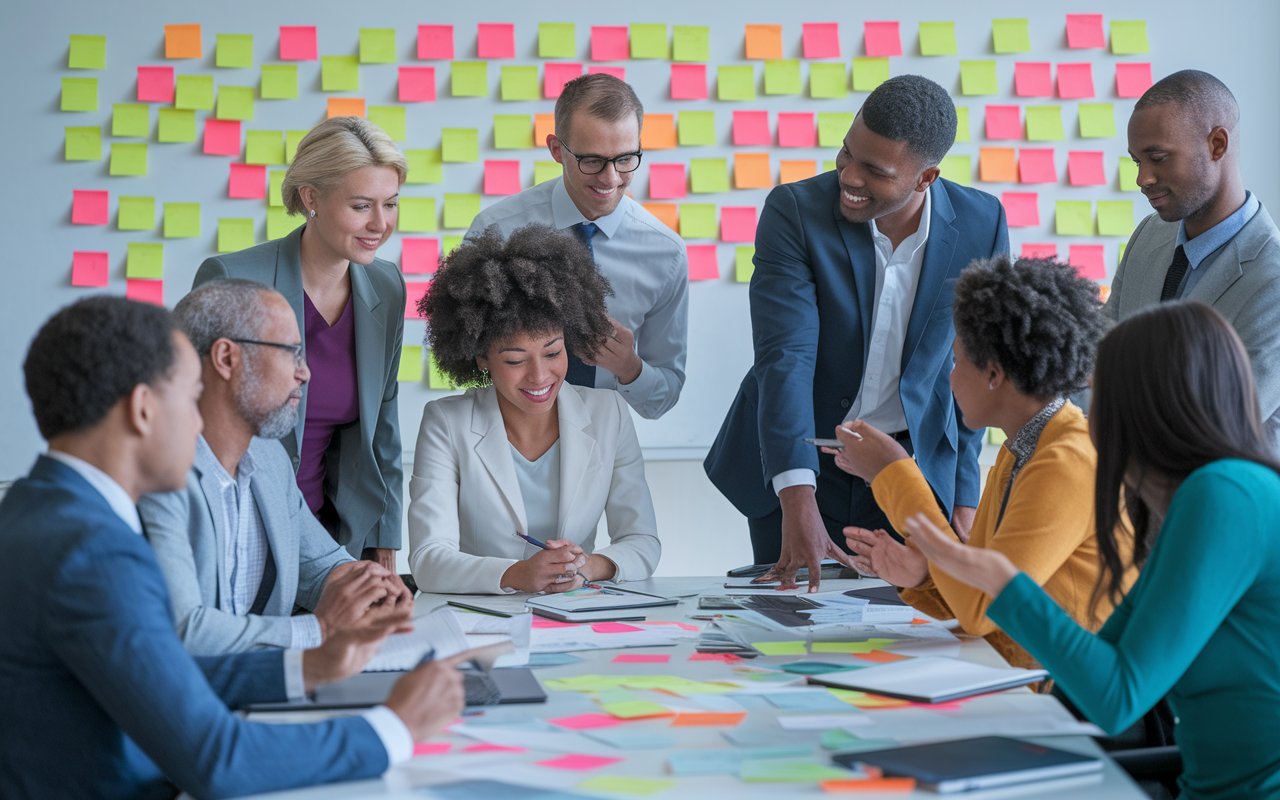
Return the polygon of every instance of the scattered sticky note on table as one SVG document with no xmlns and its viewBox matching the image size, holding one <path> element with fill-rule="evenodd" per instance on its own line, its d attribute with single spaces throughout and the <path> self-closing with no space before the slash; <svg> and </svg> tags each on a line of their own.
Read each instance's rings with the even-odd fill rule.
<svg viewBox="0 0 1280 800">
<path fill-rule="evenodd" d="M 1082 103 L 1078 105 L 1079 113 L 1079 119 L 1080 137 L 1085 138 L 1107 138 L 1116 136 L 1113 107 L 1111 103 L 1088 104 Z"/>
<path fill-rule="evenodd" d="M 811 148 L 817 146 L 816 130 L 813 112 L 781 112 L 778 116 L 778 144 L 782 147 L 800 147 Z"/>
<path fill-rule="evenodd" d="M 1103 162 L 1104 156 L 1103 151 L 1070 151 L 1068 155 L 1068 174 L 1070 184 L 1075 186 L 1092 185 L 1105 185 L 1106 181 Z"/>
<path fill-rule="evenodd" d="M 164 26 L 165 32 L 165 57 L 170 59 L 179 58 L 202 58 L 201 28 L 200 24 L 173 24 Z"/>
<path fill-rule="evenodd" d="M 624 701 L 602 704 L 602 710 L 614 717 L 621 719 L 637 719 L 654 718 L 676 716 L 674 712 L 659 704 L 651 701 L 637 700 Z"/>
<path fill-rule="evenodd" d="M 298 95 L 297 64 L 266 64 L 261 66 L 261 74 L 260 95 L 262 99 L 296 99 Z"/>
<path fill-rule="evenodd" d="M 672 60 L 686 62 L 704 62 L 709 61 L 709 28 L 704 26 L 678 26 L 673 27 L 673 37 Z"/>
<path fill-rule="evenodd" d="M 961 79 L 962 93 L 967 96 L 999 94 L 999 87 L 996 74 L 996 62 L 992 60 L 961 60 Z"/>
<path fill-rule="evenodd" d="M 109 253 L 105 251 L 73 251 L 72 274 L 71 282 L 72 286 L 91 287 L 103 287 L 108 284 L 109 274 Z"/>
<path fill-rule="evenodd" d="M 766 656 L 789 655 L 807 655 L 806 643 L 803 641 L 783 641 L 781 642 L 753 642 L 752 646 Z"/>
<path fill-rule="evenodd" d="M 1152 72 L 1150 63 L 1121 63 L 1116 65 L 1116 83 L 1118 96 L 1123 98 L 1140 97 L 1152 84 Z"/>
<path fill-rule="evenodd" d="M 130 277 L 126 282 L 126 299 L 152 303 L 163 306 L 163 280 L 135 279 Z"/>
<path fill-rule="evenodd" d="M 678 118 L 678 142 L 680 146 L 714 145 L 717 143 L 713 111 L 680 111 Z"/>
<path fill-rule="evenodd" d="M 231 163 L 230 168 L 228 196 L 234 199 L 266 199 L 266 166 L 260 165 Z"/>
<path fill-rule="evenodd" d="M 679 212 L 680 234 L 682 238 L 715 238 L 717 234 L 715 216 L 715 208 L 714 204 L 689 203 L 679 205 Z"/>
<path fill-rule="evenodd" d="M 919 37 L 921 56 L 931 56 L 956 55 L 957 52 L 953 21 L 919 22 Z"/>
<path fill-rule="evenodd" d="M 755 246 L 737 246 L 735 250 L 735 281 L 741 283 L 749 283 L 754 271 L 753 259 L 755 251 Z M 735 663 L 743 659 L 740 657 L 725 653 L 697 653 L 688 660 L 722 660 L 726 663 Z"/>
<path fill-rule="evenodd" d="M 401 102 L 429 102 L 436 101 L 435 68 L 430 66 L 400 66 L 398 70 L 398 94 L 397 99 Z"/>
<path fill-rule="evenodd" d="M 437 743 L 415 743 L 413 754 L 415 756 L 432 755 L 441 754 L 449 752 L 452 747 L 451 743 L 443 742 Z"/>
<path fill-rule="evenodd" d="M 200 203 L 164 203 L 164 212 L 163 234 L 165 238 L 196 238 L 200 236 Z"/>
<path fill-rule="evenodd" d="M 839 39 L 839 25 L 835 21 L 826 23 L 802 23 L 802 31 L 803 53 L 805 59 L 839 58 L 841 53 Z"/>
<path fill-rule="evenodd" d="M 670 654 L 620 654 L 611 659 L 615 663 L 668 663 L 670 659 Z"/>
<path fill-rule="evenodd" d="M 1026 123 L 1027 139 L 1031 141 L 1053 141 L 1065 139 L 1061 116 L 1061 106 L 1053 106 L 1028 106 L 1026 110 Z"/>
<path fill-rule="evenodd" d="M 987 105 L 985 111 L 986 139 L 1022 139 L 1022 126 L 1019 106 L 1005 106 Z"/>
<path fill-rule="evenodd" d="M 1038 206 L 1038 194 L 1034 192 L 1003 192 L 1002 197 L 1002 203 L 1005 209 L 1008 227 L 1032 227 L 1040 225 L 1040 220 Z"/>
<path fill-rule="evenodd" d="M 1118 181 L 1120 191 L 1141 191 L 1137 183 L 1138 175 L 1138 165 L 1133 162 L 1132 158 L 1125 156 L 1119 156 Z"/>
<path fill-rule="evenodd" d="M 229 86 L 220 86 L 218 93 L 217 108 L 216 115 L 218 119 L 227 120 L 252 120 L 254 115 L 254 91 L 252 87 Z"/>
<path fill-rule="evenodd" d="M 418 26 L 417 58 L 424 60 L 450 60 L 454 58 L 453 25 L 425 24 Z"/>
<path fill-rule="evenodd" d="M 872 91 L 889 78 L 889 62 L 887 58 L 875 57 L 854 57 L 852 71 L 852 82 L 853 90 L 857 92 L 867 92 Z"/>
<path fill-rule="evenodd" d="M 1088 48 L 1101 48 L 1106 46 L 1101 14 L 1066 14 L 1066 31 L 1068 47 L 1073 49 Z"/>
<path fill-rule="evenodd" d="M 1109 236 L 1130 236 L 1135 226 L 1133 219 L 1133 201 L 1129 200 L 1121 201 L 1098 201 L 1098 231 L 1100 235 Z"/>
<path fill-rule="evenodd" d="M 439 260 L 439 240 L 434 238 L 418 238 L 402 237 L 401 268 L 403 274 L 431 274 L 437 271 Z"/>
<path fill-rule="evenodd" d="M 174 103 L 176 108 L 191 110 L 212 110 L 214 106 L 214 85 L 212 76 L 202 75 L 181 75 L 176 77 L 175 82 Z"/>
<path fill-rule="evenodd" d="M 532 123 L 529 115 L 525 114 L 515 115 L 494 115 L 494 149 L 528 149 L 536 147 L 535 143 Z"/>
<path fill-rule="evenodd" d="M 708 98 L 706 71 L 706 64 L 672 64 L 670 69 L 671 81 L 671 99 L 704 100 Z"/>
<path fill-rule="evenodd" d="M 744 760 L 739 769 L 739 777 L 743 782 L 801 783 L 838 779 L 848 779 L 853 774 L 848 771 L 810 761 L 786 761 L 774 759 Z"/>
<path fill-rule="evenodd" d="M 899 28 L 899 23 L 895 21 L 865 21 L 864 26 L 865 49 L 867 55 L 875 57 L 900 56 L 902 51 Z"/>
<path fill-rule="evenodd" d="M 614 776 L 602 775 L 577 784 L 576 788 L 587 791 L 595 791 L 629 795 L 640 797 L 646 797 L 660 793 L 677 785 L 677 781 L 654 778 L 643 778 L 631 776 Z"/>
<path fill-rule="evenodd" d="M 970 155 L 948 155 L 943 158 L 939 165 L 941 177 L 964 186 L 969 186 L 971 182 L 972 170 Z"/>
<path fill-rule="evenodd" d="M 677 145 L 677 140 L 675 124 L 675 116 L 671 114 L 645 114 L 645 124 L 641 132 L 640 146 L 644 151 L 666 149 L 674 149 Z"/>
<path fill-rule="evenodd" d="M 462 752 L 503 752 L 520 753 L 527 752 L 526 748 L 521 747 L 501 745 L 486 743 L 479 743 L 466 746 Z"/>
<path fill-rule="evenodd" d="M 520 173 L 520 162 L 516 160 L 485 160 L 484 165 L 483 193 L 487 195 L 515 195 L 521 190 Z"/>
<path fill-rule="evenodd" d="M 1016 163 L 1016 151 L 1012 148 L 980 148 L 979 157 L 979 180 L 986 182 L 1016 182 L 1018 175 Z"/>
<path fill-rule="evenodd" d="M 254 232 L 254 220 L 250 218 L 219 218 L 218 223 L 218 229 L 217 248 L 219 253 L 234 252 L 249 248 L 256 244 Z"/>
<path fill-rule="evenodd" d="M 596 633 L 604 634 L 613 633 L 624 633 L 641 631 L 644 629 L 631 625 L 618 622 L 602 622 L 592 624 L 592 630 Z"/>
<path fill-rule="evenodd" d="M 1131 20 L 1127 21 L 1113 20 L 1111 24 L 1111 49 L 1113 54 L 1120 55 L 1138 54 L 1150 52 L 1145 21 L 1139 20 Z"/>
<path fill-rule="evenodd" d="M 283 207 L 283 180 L 287 173 L 285 170 L 273 170 L 269 172 L 268 181 L 268 207 Z"/>
<path fill-rule="evenodd" d="M 649 165 L 649 197 L 653 199 L 678 199 L 686 196 L 686 185 L 685 166 L 681 164 L 671 164 L 655 163 Z"/>
<path fill-rule="evenodd" d="M 690 165 L 690 190 L 694 193 L 714 193 L 727 192 L 729 187 L 727 159 L 692 159 Z"/>
<path fill-rule="evenodd" d="M 442 160 L 447 163 L 454 163 L 475 162 L 479 160 L 478 133 L 477 129 L 471 128 L 443 128 L 442 133 Z"/>
<path fill-rule="evenodd" d="M 1069 254 L 1068 263 L 1076 268 L 1081 276 L 1093 280 L 1103 280 L 1106 276 L 1103 245 L 1083 245 L 1071 244 L 1069 248 Z"/>
<path fill-rule="evenodd" d="M 768 111 L 738 111 L 734 110 L 733 115 L 733 143 L 737 146 L 769 146 L 772 142 L 768 125 Z"/>
<path fill-rule="evenodd" d="M 144 104 L 114 104 L 112 116 L 112 137 L 149 137 L 150 129 L 149 106 Z"/>
<path fill-rule="evenodd" d="M 766 95 L 797 95 L 802 93 L 802 84 L 800 68 L 800 62 L 796 60 L 769 60 L 765 62 L 764 89 Z"/>
<path fill-rule="evenodd" d="M 536 66 L 502 66 L 500 82 L 501 99 L 505 101 L 532 100 L 540 99 L 540 91 Z"/>
<path fill-rule="evenodd" d="M 143 176 L 147 174 L 147 143 L 112 143 L 109 174 L 113 176 Z"/>
<path fill-rule="evenodd" d="M 752 100 L 756 99 L 754 72 L 754 66 L 719 66 L 717 76 L 717 95 L 719 100 L 723 101 L 738 100 Z"/>
<path fill-rule="evenodd" d="M 216 55 L 215 60 L 216 66 L 223 68 L 247 68 L 253 66 L 253 36 L 249 34 L 226 34 L 218 33 L 216 37 Z"/>
<path fill-rule="evenodd" d="M 1069 99 L 1090 98 L 1095 96 L 1094 86 L 1092 74 L 1092 65 L 1088 63 L 1061 64 L 1061 62 L 1058 66 L 1058 93 L 1060 98 Z"/>
<path fill-rule="evenodd" d="M 812 647 L 812 652 L 817 653 L 867 653 L 887 645 L 893 644 L 893 640 L 878 638 L 873 638 L 865 641 L 853 642 L 813 642 Z"/>
<path fill-rule="evenodd" d="M 995 53 L 1003 54 L 1029 52 L 1031 48 L 1029 36 L 1028 22 L 1027 18 L 992 19 L 993 48 Z"/>
<path fill-rule="evenodd" d="M 104 190 L 73 190 L 72 224 L 105 225 L 109 220 L 109 193 Z"/>
<path fill-rule="evenodd" d="M 126 271 L 127 278 L 159 279 L 163 277 L 163 243 L 139 243 L 128 243 Z"/>
<path fill-rule="evenodd" d="M 583 67 L 581 63 L 547 63 L 544 67 L 543 96 L 548 99 L 558 98 L 562 92 L 565 83 L 582 75 Z"/>
<path fill-rule="evenodd" d="M 724 206 L 721 210 L 721 240 L 727 242 L 754 242 L 756 229 L 756 206 Z"/>
<path fill-rule="evenodd" d="M 817 117 L 818 145 L 822 147 L 842 147 L 844 139 L 852 125 L 854 120 L 854 114 L 847 112 L 818 112 Z"/>
<path fill-rule="evenodd" d="M 236 156 L 240 151 L 240 139 L 241 123 L 237 121 L 230 121 L 218 120 L 209 118 L 205 120 L 205 127 L 203 149 L 204 154 Z"/>
<path fill-rule="evenodd" d="M 717 726 L 737 726 L 747 716 L 747 712 L 688 712 L 678 714 L 672 723 L 672 727 Z"/>
<path fill-rule="evenodd" d="M 443 227 L 447 229 L 468 229 L 475 216 L 480 212 L 481 194 L 461 193 L 453 194 L 445 193 L 444 198 Z"/>
<path fill-rule="evenodd" d="M 118 219 L 118 230 L 142 230 L 149 231 L 155 229 L 155 201 L 153 197 L 137 197 L 123 196 L 119 198 Z"/>
<path fill-rule="evenodd" d="M 488 95 L 487 62 L 481 61 L 452 61 L 451 66 L 451 94 L 455 97 L 484 97 Z"/>
<path fill-rule="evenodd" d="M 1026 148 L 1019 151 L 1019 174 L 1020 182 L 1025 184 L 1034 183 L 1057 183 L 1057 176 L 1053 150 L 1049 148 L 1041 149 Z"/>
<path fill-rule="evenodd" d="M 405 141 L 407 137 L 406 130 L 406 109 L 401 106 L 370 106 L 368 110 L 368 120 L 377 125 L 394 141 L 398 142 Z"/>
<path fill-rule="evenodd" d="M 1053 93 L 1053 84 L 1051 70 L 1051 64 L 1047 62 L 1015 62 L 1015 93 L 1020 97 L 1051 97 Z"/>
<path fill-rule="evenodd" d="M 513 23 L 479 23 L 478 27 L 477 56 L 482 59 L 509 59 L 515 57 L 514 28 Z"/>
<path fill-rule="evenodd" d="M 612 726 L 620 724 L 619 719 L 610 715 L 598 713 L 585 713 L 572 716 L 546 719 L 548 723 L 572 730 L 580 730 Z"/>
<path fill-rule="evenodd" d="M 794 691 L 763 695 L 776 708 L 791 711 L 848 711 L 848 705 L 829 692 L 824 690 L 815 691 Z"/>
<path fill-rule="evenodd" d="M 98 78 L 67 78 L 62 79 L 61 111 L 98 111 Z"/>
<path fill-rule="evenodd" d="M 137 71 L 137 101 L 142 102 L 149 102 L 172 103 L 175 98 L 175 80 L 173 67 L 161 66 L 138 66 Z"/>
<path fill-rule="evenodd" d="M 612 727 L 583 730 L 582 735 L 620 749 L 628 750 L 637 749 L 659 749 L 675 746 L 675 741 L 669 735 L 657 731 L 628 726 L 624 727 Z"/>
<path fill-rule="evenodd" d="M 768 153 L 734 153 L 734 188 L 740 189 L 759 188 L 771 188 L 773 185 Z"/>
<path fill-rule="evenodd" d="M 828 63 L 818 62 L 810 64 L 810 95 L 814 98 L 844 98 L 848 95 L 849 86 L 846 68 L 843 63 Z"/>
<path fill-rule="evenodd" d="M 79 35 L 71 34 L 69 42 L 68 69 L 105 69 L 106 36 L 93 35 Z"/>
<path fill-rule="evenodd" d="M 279 60 L 314 60 L 318 59 L 317 31 L 316 26 L 279 26 Z"/>
<path fill-rule="evenodd" d="M 394 28 L 360 28 L 359 33 L 359 63 L 395 63 L 397 59 L 396 32 Z"/>
<path fill-rule="evenodd" d="M 630 51 L 628 37 L 628 27 L 610 25 L 608 26 L 591 26 L 591 58 L 595 61 L 619 61 L 628 59 Z M 569 52 L 565 57 L 572 57 L 575 53 Z"/>
<path fill-rule="evenodd" d="M 1093 235 L 1092 206 L 1091 201 L 1077 201 L 1057 200 L 1055 206 L 1055 226 L 1057 235 L 1072 235 L 1089 236 Z"/>
<path fill-rule="evenodd" d="M 655 59 L 666 60 L 669 56 L 669 52 L 667 36 L 667 26 L 663 24 L 636 23 L 630 26 L 630 58 L 635 59 Z"/>
<path fill-rule="evenodd" d="M 397 228 L 401 232 L 432 232 L 437 230 L 436 217 L 436 198 L 400 197 Z"/>
<path fill-rule="evenodd" d="M 323 91 L 355 91 L 359 89 L 359 60 L 357 56 L 322 56 L 321 61 L 321 82 Z"/>
</svg>

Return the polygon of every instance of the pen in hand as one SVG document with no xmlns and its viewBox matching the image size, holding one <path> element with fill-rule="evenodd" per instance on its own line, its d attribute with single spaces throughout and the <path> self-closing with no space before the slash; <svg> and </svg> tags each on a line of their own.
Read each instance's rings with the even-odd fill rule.
<svg viewBox="0 0 1280 800">
<path fill-rule="evenodd" d="M 513 534 L 518 538 L 541 549 L 546 550 L 552 549 L 546 544 L 534 538 L 517 531 Z M 596 584 L 591 583 L 581 572 L 575 570 L 575 574 L 583 580 L 584 588 L 601 589 L 602 587 Z"/>
</svg>

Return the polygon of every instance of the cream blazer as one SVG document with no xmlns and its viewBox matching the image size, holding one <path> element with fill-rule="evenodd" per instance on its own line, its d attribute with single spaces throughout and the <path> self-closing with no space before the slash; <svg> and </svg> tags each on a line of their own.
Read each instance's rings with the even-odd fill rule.
<svg viewBox="0 0 1280 800">
<path fill-rule="evenodd" d="M 538 551 L 512 534 L 527 531 L 527 516 L 494 387 L 485 387 L 426 403 L 415 452 L 408 516 L 411 573 L 422 592 L 501 593 L 500 580 L 508 567 Z M 628 407 L 617 392 L 562 384 L 556 401 L 560 425 L 560 492 L 557 537 L 577 542 L 586 552 L 605 556 L 617 565 L 616 581 L 640 580 L 651 576 L 662 554 L 652 501 L 645 477 L 643 459 Z M 610 544 L 596 550 L 595 533 L 602 513 L 607 516 Z"/>
</svg>

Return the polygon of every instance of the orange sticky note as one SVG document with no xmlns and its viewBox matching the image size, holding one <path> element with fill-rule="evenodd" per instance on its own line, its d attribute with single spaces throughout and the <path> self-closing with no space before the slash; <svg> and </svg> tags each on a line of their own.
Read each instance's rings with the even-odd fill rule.
<svg viewBox="0 0 1280 800">
<path fill-rule="evenodd" d="M 345 116 L 365 117 L 365 102 L 363 98 L 329 98 L 326 118 Z"/>
<path fill-rule="evenodd" d="M 677 147 L 677 141 L 674 114 L 646 114 L 641 135 L 641 146 L 643 150 L 671 149 Z"/>
<path fill-rule="evenodd" d="M 829 780 L 820 782 L 823 791 L 830 793 L 861 792 L 908 792 L 913 791 L 917 781 L 913 778 L 896 777 L 886 778 L 881 777 L 856 780 Z"/>
<path fill-rule="evenodd" d="M 550 113 L 540 113 L 535 115 L 535 122 L 534 143 L 536 147 L 541 147 L 546 146 L 547 137 L 554 134 L 555 130 L 554 114 Z"/>
<path fill-rule="evenodd" d="M 741 189 L 756 188 L 769 188 L 773 186 L 768 153 L 737 153 L 734 157 L 734 180 L 735 188 Z"/>
<path fill-rule="evenodd" d="M 736 726 L 747 716 L 747 712 L 701 712 L 697 713 L 679 713 L 671 724 L 674 727 L 697 726 Z"/>
<path fill-rule="evenodd" d="M 980 148 L 980 180 L 986 182 L 1017 182 L 1018 175 L 1015 150 L 1011 148 Z"/>
<path fill-rule="evenodd" d="M 746 29 L 745 53 L 747 59 L 783 59 L 782 34 L 782 25 L 757 25 L 747 24 Z"/>
<path fill-rule="evenodd" d="M 179 25 L 165 25 L 165 57 L 173 59 L 180 58 L 202 58 L 201 29 L 200 24 L 183 24 Z"/>
<path fill-rule="evenodd" d="M 666 203 L 643 203 L 643 207 L 671 229 L 678 233 L 678 205 Z"/>
<path fill-rule="evenodd" d="M 907 659 L 907 656 L 877 650 L 868 653 L 860 654 L 854 654 L 854 657 L 864 660 L 880 663 L 890 663 Z"/>
<path fill-rule="evenodd" d="M 782 160 L 780 166 L 780 174 L 779 183 L 784 184 L 798 181 L 813 177 L 817 174 L 817 162 L 810 160 Z"/>
</svg>

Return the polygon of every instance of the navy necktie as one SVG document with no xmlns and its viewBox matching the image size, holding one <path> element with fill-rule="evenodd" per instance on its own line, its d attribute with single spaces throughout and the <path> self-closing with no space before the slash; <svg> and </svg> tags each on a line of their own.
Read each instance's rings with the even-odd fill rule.
<svg viewBox="0 0 1280 800">
<path fill-rule="evenodd" d="M 1173 260 L 1167 271 L 1160 298 L 1162 302 L 1172 299 L 1176 299 L 1184 276 L 1189 266 L 1189 260 L 1182 245 L 1176 248 Z"/>
<path fill-rule="evenodd" d="M 596 376 L 596 367 L 585 364 L 574 354 L 566 349 L 568 357 L 568 368 L 565 379 L 568 383 L 579 386 L 594 388 Z M 592 239 L 598 228 L 593 222 L 585 221 L 571 227 L 573 231 L 586 246 L 593 259 L 594 255 Z"/>
</svg>

